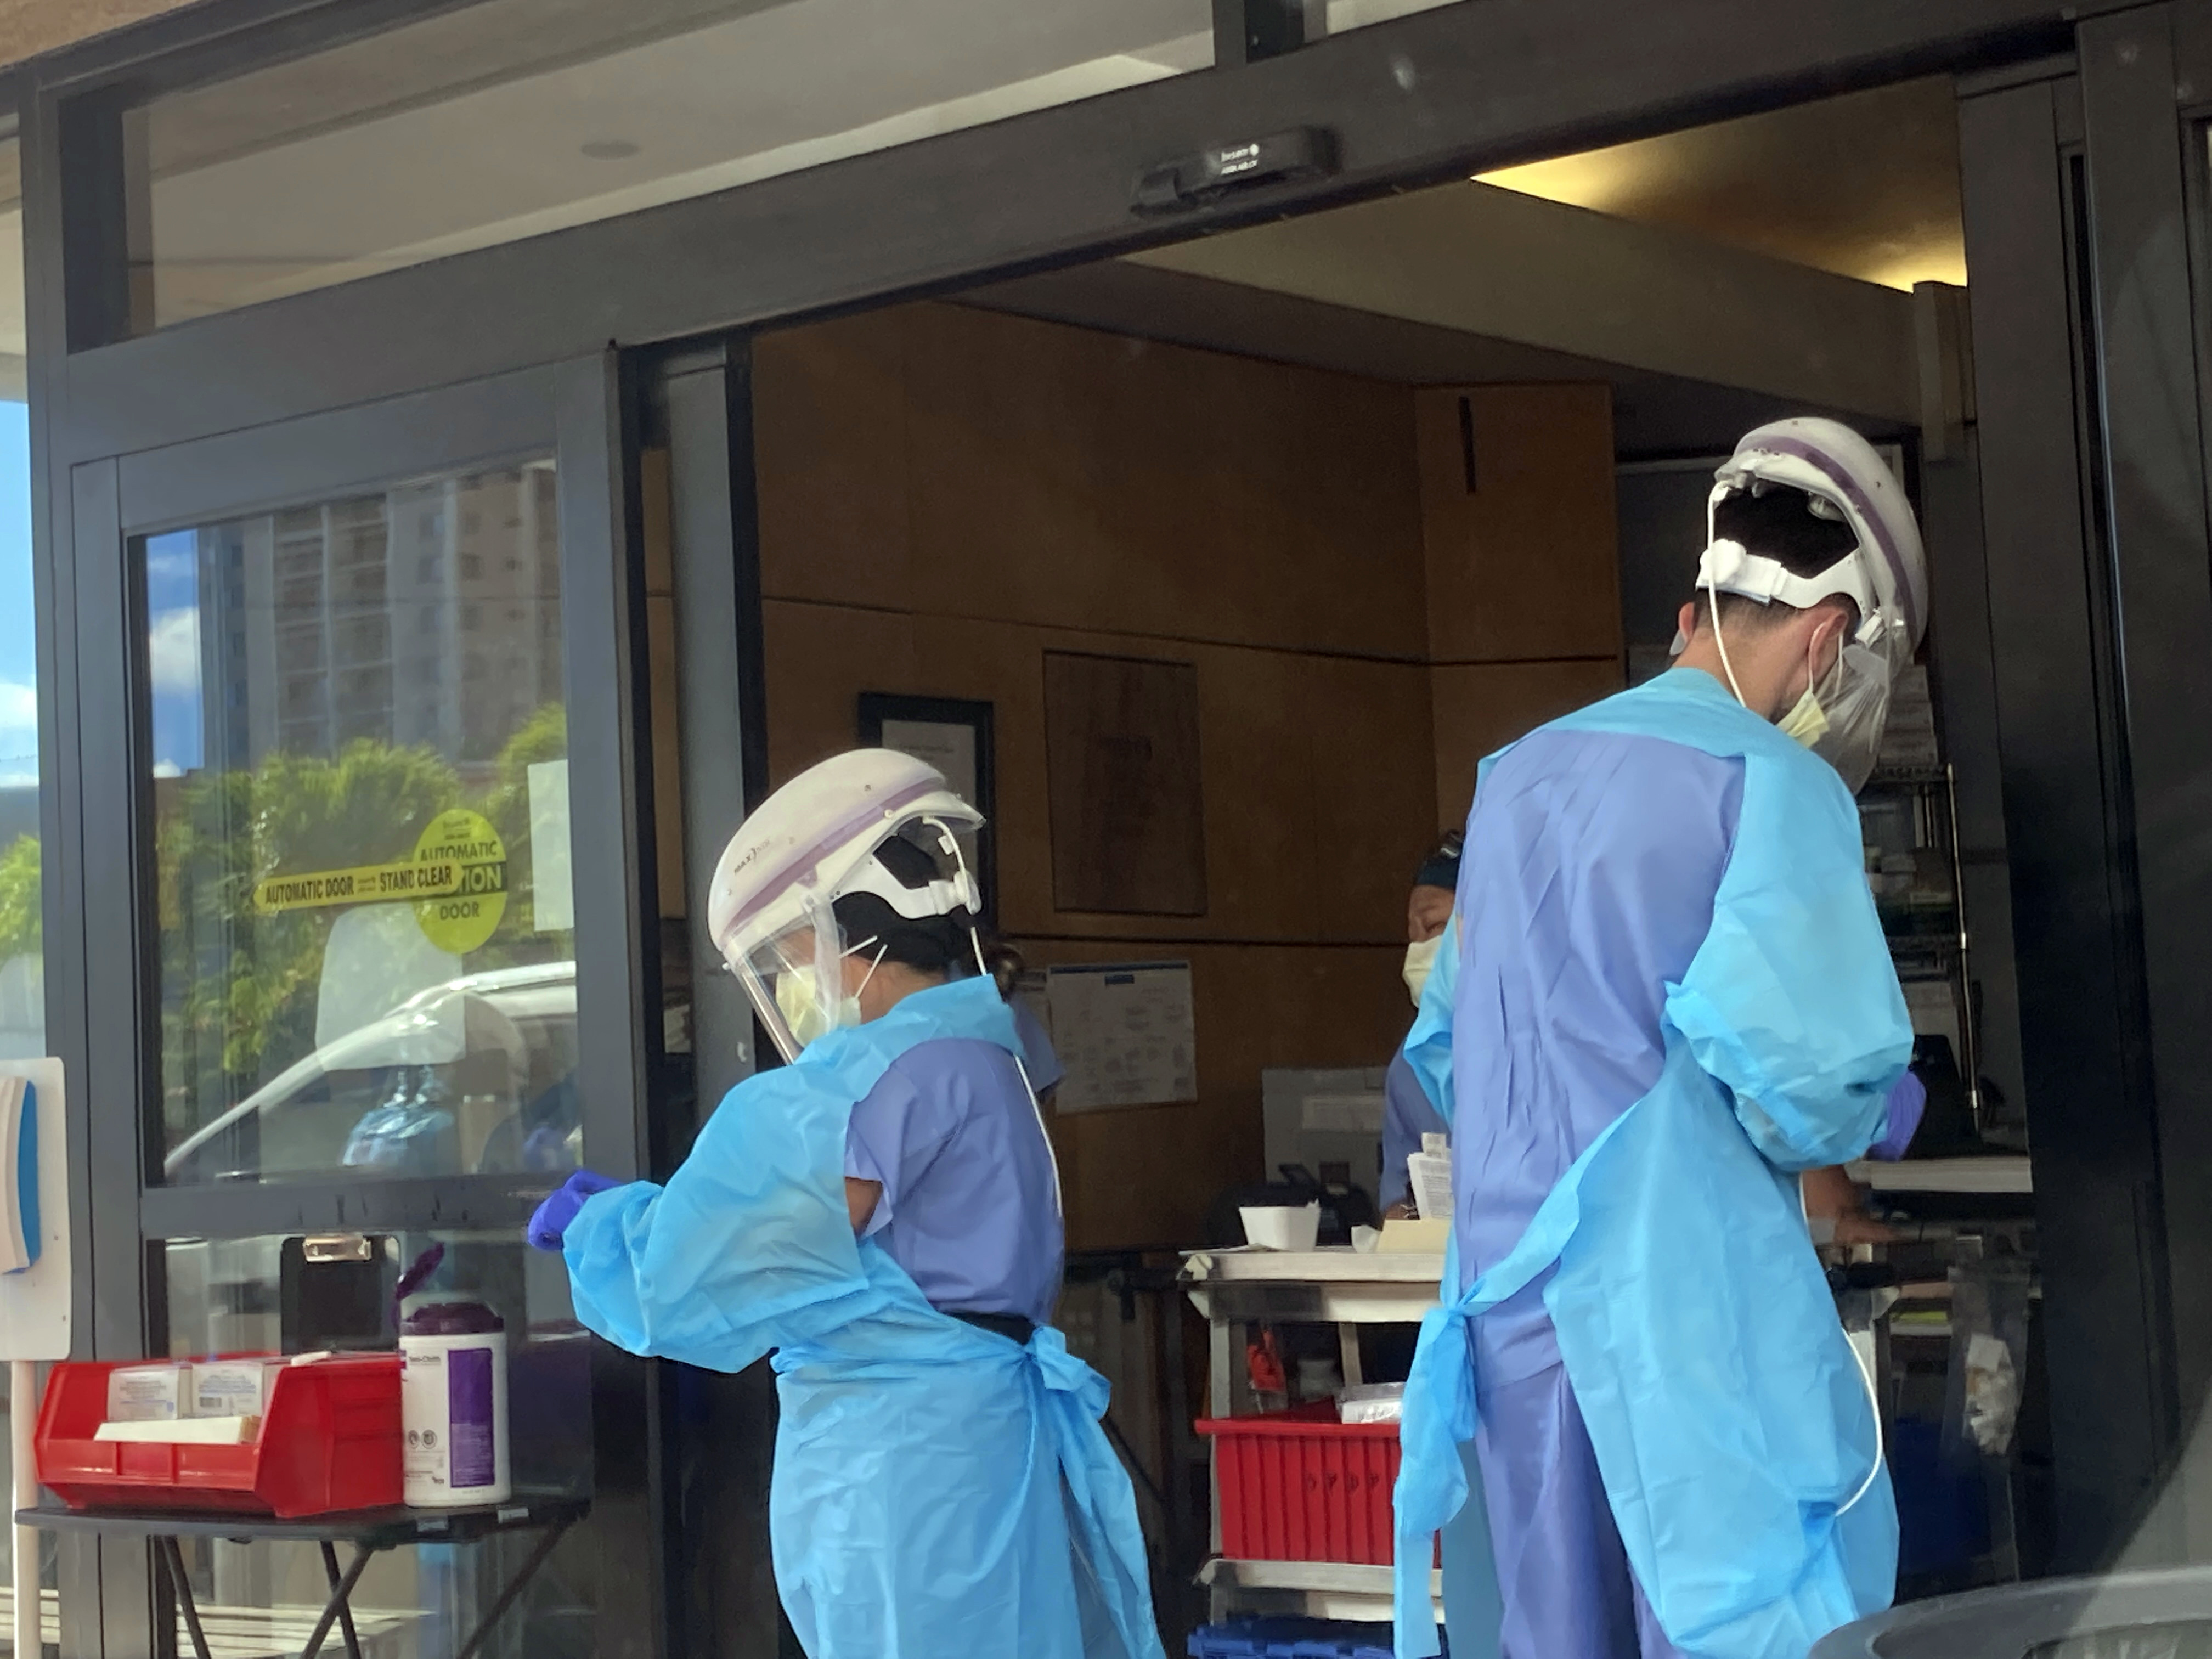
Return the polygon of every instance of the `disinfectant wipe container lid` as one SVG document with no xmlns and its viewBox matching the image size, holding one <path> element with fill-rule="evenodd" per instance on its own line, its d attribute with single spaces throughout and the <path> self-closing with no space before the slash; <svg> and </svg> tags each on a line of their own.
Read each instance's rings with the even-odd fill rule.
<svg viewBox="0 0 2212 1659">
<path fill-rule="evenodd" d="M 427 1302 L 406 1315 L 400 1328 L 404 1337 L 434 1337 L 504 1333 L 504 1322 L 490 1309 L 479 1302 L 462 1300 Z"/>
</svg>

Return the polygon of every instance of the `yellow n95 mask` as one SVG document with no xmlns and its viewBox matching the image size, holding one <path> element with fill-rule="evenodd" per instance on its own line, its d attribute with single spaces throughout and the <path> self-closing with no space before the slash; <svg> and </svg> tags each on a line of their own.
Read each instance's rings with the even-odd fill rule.
<svg viewBox="0 0 2212 1659">
<path fill-rule="evenodd" d="M 811 967 L 784 972 L 776 977 L 775 1000 L 793 1038 L 802 1049 L 835 1029 L 862 1024 L 857 996 L 845 996 L 833 1009 L 823 1002 Z"/>
<path fill-rule="evenodd" d="M 833 1002 L 825 999 L 813 964 L 787 970 L 776 975 L 775 992 L 777 1006 L 800 1050 L 829 1032 L 865 1023 L 858 993 L 866 988 L 884 958 L 884 951 L 879 948 L 859 988 Z M 842 959 L 876 943 L 872 937 L 847 950 L 831 963 L 830 970 L 842 980 Z"/>
<path fill-rule="evenodd" d="M 1419 1007 L 1423 990 L 1433 969 L 1442 945 L 1442 934 L 1435 938 L 1410 944 L 1407 947 L 1402 969 L 1402 976 L 1415 1006 Z"/>
<path fill-rule="evenodd" d="M 1810 684 L 1799 700 L 1778 724 L 1783 732 L 1808 749 L 1815 748 L 1830 730 L 1830 724 L 1824 708 Z"/>
</svg>

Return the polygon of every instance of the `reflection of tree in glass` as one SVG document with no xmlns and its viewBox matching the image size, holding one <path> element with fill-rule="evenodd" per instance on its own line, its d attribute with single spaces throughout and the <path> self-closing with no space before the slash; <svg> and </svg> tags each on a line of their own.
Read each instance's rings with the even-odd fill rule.
<svg viewBox="0 0 2212 1659">
<path fill-rule="evenodd" d="M 37 838 L 27 836 L 20 837 L 0 855 L 0 963 L 40 953 L 42 939 L 42 901 L 40 880 L 40 843 Z"/>
<path fill-rule="evenodd" d="M 431 819 L 456 806 L 471 806 L 493 821 L 507 848 L 510 899 L 497 933 L 465 963 L 469 973 L 566 956 L 569 941 L 532 933 L 528 907 L 529 764 L 565 753 L 565 720 L 558 705 L 536 712 L 506 744 L 485 794 L 473 799 L 452 766 L 434 750 L 358 738 L 333 757 L 270 753 L 253 769 L 200 775 L 160 786 L 159 899 L 162 949 L 165 1096 L 172 1139 L 210 1121 L 313 1050 L 325 950 L 337 908 L 258 912 L 252 894 L 262 879 L 406 860 Z M 0 875 L 0 918 L 6 915 L 4 875 Z"/>
</svg>

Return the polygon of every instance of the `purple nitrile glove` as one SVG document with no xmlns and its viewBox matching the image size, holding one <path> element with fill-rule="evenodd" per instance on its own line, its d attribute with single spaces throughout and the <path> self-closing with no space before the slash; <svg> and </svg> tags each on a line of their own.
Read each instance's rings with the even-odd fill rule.
<svg viewBox="0 0 2212 1659">
<path fill-rule="evenodd" d="M 1877 1161 L 1895 1162 L 1903 1158 L 1920 1124 L 1926 1103 L 1926 1090 L 1919 1077 L 1908 1070 L 1889 1092 L 1886 1104 L 1887 1120 L 1884 1135 L 1869 1148 L 1868 1157 Z"/>
<path fill-rule="evenodd" d="M 625 1184 L 586 1170 L 579 1170 L 541 1204 L 531 1218 L 526 1231 L 526 1241 L 534 1249 L 555 1253 L 562 1249 L 564 1234 L 588 1199 L 601 1192 Z"/>
</svg>

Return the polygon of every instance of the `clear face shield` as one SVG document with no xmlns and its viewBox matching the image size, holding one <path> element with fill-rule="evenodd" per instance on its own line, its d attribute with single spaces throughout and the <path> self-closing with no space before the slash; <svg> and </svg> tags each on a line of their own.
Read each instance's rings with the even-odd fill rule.
<svg viewBox="0 0 2212 1659">
<path fill-rule="evenodd" d="M 1791 577 L 1770 561 L 1753 557 L 1732 543 L 1711 540 L 1700 563 L 1700 582 L 1711 597 L 1715 638 L 1730 688 L 1741 699 L 1719 617 L 1719 599 L 1723 591 L 1807 608 L 1824 598 L 1839 594 L 1855 602 L 1862 619 L 1854 633 L 1843 641 L 1826 668 L 1809 673 L 1806 690 L 1778 723 L 1784 731 L 1830 763 L 1854 794 L 1864 786 L 1879 757 L 1894 679 L 1910 662 L 1914 648 L 1909 632 L 1881 603 L 1865 570 L 1872 556 L 1863 543 L 1836 564 L 1831 575 L 1816 582 Z M 1814 516 L 1847 523 L 1846 515 L 1826 497 L 1811 494 L 1808 505 Z M 1737 486 L 1725 482 L 1714 490 L 1707 508 L 1710 538 L 1714 507 Z M 1677 635 L 1676 655 L 1685 642 Z"/>
<path fill-rule="evenodd" d="M 763 1024 L 787 1061 L 795 1060 L 801 1050 L 830 1031 L 862 1023 L 858 997 L 881 958 L 874 939 L 847 940 L 827 891 L 813 890 L 805 895 L 800 918 L 754 947 L 732 966 Z"/>
<path fill-rule="evenodd" d="M 1887 625 L 1878 614 L 1843 644 L 1829 670 L 1812 681 L 1799 708 L 1812 705 L 1814 714 L 1806 729 L 1791 732 L 1836 769 L 1855 795 L 1866 783 L 1878 761 L 1894 681 L 1910 662 L 1911 648 L 1902 629 Z"/>
<path fill-rule="evenodd" d="M 803 882 L 797 890 L 797 915 L 730 963 L 764 1027 L 787 1062 L 829 1032 L 864 1023 L 859 998 L 882 963 L 884 949 L 878 937 L 851 938 L 836 915 L 836 898 L 861 892 L 875 894 L 900 915 L 918 920 L 976 908 L 977 892 L 951 826 L 933 816 L 911 821 L 859 858 L 831 886 Z M 928 868 L 927 885 L 910 888 L 891 875 L 876 853 L 891 840 L 906 843 L 905 868 Z"/>
</svg>

